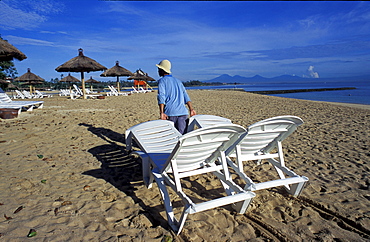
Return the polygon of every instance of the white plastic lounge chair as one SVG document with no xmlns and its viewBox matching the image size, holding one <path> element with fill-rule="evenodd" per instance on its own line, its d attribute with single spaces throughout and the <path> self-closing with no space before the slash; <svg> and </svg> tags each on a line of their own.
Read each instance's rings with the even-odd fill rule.
<svg viewBox="0 0 370 242">
<path fill-rule="evenodd" d="M 187 215 L 226 205 L 233 204 L 238 213 L 244 213 L 255 194 L 252 192 L 244 190 L 233 182 L 230 176 L 226 162 L 224 151 L 235 142 L 241 132 L 246 130 L 242 127 L 234 124 L 198 129 L 182 136 L 173 125 L 173 122 L 164 120 L 156 120 L 139 124 L 130 128 L 130 134 L 140 147 L 141 151 L 134 151 L 141 157 L 143 165 L 143 177 L 146 185 L 149 189 L 153 180 L 155 180 L 161 194 L 165 208 L 169 225 L 178 234 L 182 231 Z M 181 185 L 181 179 L 187 177 L 208 173 L 209 171 L 219 178 L 225 190 L 227 197 L 220 194 L 219 198 L 195 204 L 190 197 L 186 195 Z M 184 207 L 180 219 L 176 219 L 174 214 L 168 187 L 171 187 L 182 200 Z M 219 163 L 214 162 L 218 160 Z"/>
<path fill-rule="evenodd" d="M 29 92 L 25 90 L 23 90 L 22 93 L 26 99 L 30 99 L 37 98 Z"/>
<path fill-rule="evenodd" d="M 133 90 L 133 91 L 130 92 L 135 93 L 145 93 L 147 92 L 143 89 L 144 90 L 139 90 L 134 87 L 135 86 L 132 86 Z"/>
<path fill-rule="evenodd" d="M 60 96 L 68 96 L 72 98 L 72 99 L 80 97 L 80 95 L 79 95 L 75 92 L 73 90 L 67 89 L 60 89 L 59 97 Z"/>
<path fill-rule="evenodd" d="M 195 130 L 197 128 L 207 127 L 219 124 L 228 124 L 232 123 L 231 120 L 223 117 L 212 115 L 195 115 L 191 117 L 190 116 L 189 121 L 187 131 L 188 132 Z"/>
<path fill-rule="evenodd" d="M 293 116 L 279 116 L 267 119 L 266 119 L 249 126 L 245 138 L 238 144 L 234 150 L 228 150 L 228 157 L 237 157 L 237 162 L 235 163 L 228 158 L 228 163 L 247 183 L 245 187 L 246 190 L 253 191 L 280 186 L 284 186 L 288 192 L 294 196 L 298 196 L 309 178 L 298 175 L 288 168 L 285 165 L 284 157 L 281 143 L 285 139 L 293 132 L 294 132 L 299 125 L 303 124 L 303 122 L 299 117 Z M 267 159 L 274 167 L 278 174 L 279 179 L 275 180 L 256 184 L 246 175 L 243 169 L 243 161 L 258 160 L 258 164 L 262 159 Z M 226 122 L 231 122 L 230 120 L 222 117 L 210 115 L 195 115 L 189 119 L 188 131 L 194 130 L 194 126 L 197 126 L 198 128 L 211 126 Z M 285 178 L 287 174 L 290 178 Z"/>
<path fill-rule="evenodd" d="M 300 176 L 285 166 L 284 156 L 282 146 L 282 141 L 286 139 L 300 125 L 304 123 L 299 117 L 293 116 L 280 116 L 267 119 L 266 119 L 251 125 L 247 129 L 246 135 L 242 139 L 238 141 L 234 149 L 229 149 L 226 153 L 228 164 L 243 178 L 246 183 L 245 190 L 249 191 L 253 191 L 275 187 L 284 186 L 288 193 L 294 196 L 299 196 L 308 178 L 304 176 Z M 278 175 L 278 179 L 259 183 L 254 183 L 245 173 L 243 169 L 243 161 L 248 161 L 257 160 L 259 164 L 262 159 L 266 159 L 275 169 Z M 236 157 L 236 162 L 234 162 L 228 157 Z"/>
<path fill-rule="evenodd" d="M 22 92 L 18 90 L 15 90 L 16 94 L 17 95 L 13 95 L 13 98 L 16 99 L 25 99 L 26 98 Z"/>
<path fill-rule="evenodd" d="M 127 96 L 131 93 L 129 92 L 119 92 L 115 87 L 111 86 L 108 85 L 108 87 L 110 90 L 111 91 L 107 94 L 110 96 L 118 96 L 122 95 L 123 96 Z"/>
<path fill-rule="evenodd" d="M 82 91 L 77 85 L 73 84 L 73 86 L 76 92 L 75 94 L 71 94 L 71 99 L 73 99 L 83 96 L 83 92 Z M 86 94 L 86 97 L 89 98 L 96 98 L 98 96 L 102 96 L 98 94 Z"/>
<path fill-rule="evenodd" d="M 7 106 L 7 107 L 11 108 L 12 107 L 20 107 L 28 111 L 32 111 L 34 107 L 41 108 L 43 108 L 43 105 L 44 101 L 12 101 L 8 95 L 0 88 L 0 104 L 3 108 Z"/>
<path fill-rule="evenodd" d="M 152 92 L 152 90 L 148 89 L 143 89 L 145 88 L 141 87 L 139 88 L 141 92 L 145 93 Z"/>
<path fill-rule="evenodd" d="M 59 96 L 68 96 L 67 93 L 70 94 L 65 90 L 67 89 L 60 89 L 59 92 Z"/>
<path fill-rule="evenodd" d="M 35 98 L 49 98 L 53 96 L 50 94 L 43 93 L 38 90 L 35 90 Z"/>
<path fill-rule="evenodd" d="M 97 94 L 97 92 L 92 90 L 88 88 L 85 89 L 87 94 Z"/>
</svg>

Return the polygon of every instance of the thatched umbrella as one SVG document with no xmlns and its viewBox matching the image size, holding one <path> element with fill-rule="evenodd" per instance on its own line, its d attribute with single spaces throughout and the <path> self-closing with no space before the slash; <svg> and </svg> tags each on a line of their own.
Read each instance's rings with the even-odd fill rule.
<svg viewBox="0 0 370 242">
<path fill-rule="evenodd" d="M 92 84 L 95 83 L 100 83 L 100 82 L 92 78 L 92 77 L 91 75 L 90 79 L 87 80 L 86 83 L 91 83 L 91 91 L 93 86 Z"/>
<path fill-rule="evenodd" d="M 72 76 L 71 75 L 69 72 L 68 76 L 65 77 L 60 80 L 59 82 L 64 82 L 69 83 L 69 85 L 70 87 L 70 83 L 76 82 L 80 82 L 81 81 L 76 78 Z M 71 87 L 70 88 L 71 90 Z"/>
<path fill-rule="evenodd" d="M 80 47 L 79 51 L 79 55 L 66 62 L 55 69 L 58 72 L 80 72 L 81 74 L 82 89 L 83 93 L 83 98 L 86 99 L 86 92 L 85 87 L 84 72 L 96 71 L 100 71 L 108 69 L 94 60 L 90 58 L 83 55 L 83 51 Z"/>
<path fill-rule="evenodd" d="M 27 58 L 27 56 L 11 44 L 7 42 L 7 41 L 0 38 L 0 61 L 10 61 L 14 59 L 12 58 L 15 58 L 21 61 Z"/>
<path fill-rule="evenodd" d="M 86 83 L 100 83 L 100 82 L 92 78 L 92 77 L 91 75 L 90 79 L 87 80 Z"/>
<path fill-rule="evenodd" d="M 25 82 L 21 84 L 24 85 L 30 85 L 30 91 L 32 94 L 32 85 L 40 84 L 44 82 L 45 80 L 39 76 L 33 73 L 32 73 L 30 68 L 28 68 L 26 73 L 22 75 L 21 76 L 14 79 L 16 81 L 18 81 Z"/>
<path fill-rule="evenodd" d="M 76 78 L 72 76 L 71 76 L 70 72 L 69 75 L 61 79 L 59 82 L 63 82 L 70 83 L 75 82 L 79 82 L 81 81 Z"/>
<path fill-rule="evenodd" d="M 117 77 L 117 88 L 118 92 L 120 90 L 119 81 L 119 77 L 122 76 L 132 76 L 133 74 L 132 72 L 124 68 L 119 65 L 119 61 L 116 61 L 116 65 L 102 73 L 100 76 L 105 77 Z"/>
<path fill-rule="evenodd" d="M 156 80 L 151 77 L 147 75 L 149 74 L 144 72 L 140 69 L 138 69 L 133 75 L 128 78 L 128 80 L 137 80 L 150 81 L 154 81 Z"/>
</svg>

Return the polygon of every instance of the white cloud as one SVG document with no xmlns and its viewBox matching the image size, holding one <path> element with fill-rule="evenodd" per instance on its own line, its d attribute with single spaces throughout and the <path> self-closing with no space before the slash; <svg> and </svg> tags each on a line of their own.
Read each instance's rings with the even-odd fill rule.
<svg viewBox="0 0 370 242">
<path fill-rule="evenodd" d="M 32 13 L 25 12 L 19 9 L 13 8 L 5 3 L 4 1 L 0 1 L 0 28 L 5 29 L 13 29 L 20 28 L 25 29 L 32 28 L 39 24 L 40 23 L 45 21 L 47 19 L 43 16 L 41 16 L 36 13 L 30 12 Z"/>
<path fill-rule="evenodd" d="M 304 75 L 304 77 L 313 78 L 319 78 L 319 76 L 318 72 L 315 72 L 314 70 L 314 66 L 309 66 L 308 70 L 307 68 L 307 74 L 309 75 Z"/>
<path fill-rule="evenodd" d="M 8 35 L 3 37 L 13 44 L 18 45 L 28 45 L 45 46 L 54 46 L 56 45 L 52 42 L 43 40 L 28 38 L 19 37 L 17 36 Z"/>
<path fill-rule="evenodd" d="M 61 11 L 63 8 L 63 4 L 55 2 L 51 0 L 1 0 L 0 3 L 0 29 L 32 29 L 39 26 L 39 25 L 47 20 L 49 14 Z"/>
</svg>

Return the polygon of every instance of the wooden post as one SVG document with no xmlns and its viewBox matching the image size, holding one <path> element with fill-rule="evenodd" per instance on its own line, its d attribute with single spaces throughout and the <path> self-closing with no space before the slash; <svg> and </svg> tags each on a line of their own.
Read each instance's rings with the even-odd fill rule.
<svg viewBox="0 0 370 242">
<path fill-rule="evenodd" d="M 81 77 L 82 85 L 83 99 L 86 99 L 86 94 L 85 83 L 84 76 L 84 72 L 81 72 Z"/>
</svg>

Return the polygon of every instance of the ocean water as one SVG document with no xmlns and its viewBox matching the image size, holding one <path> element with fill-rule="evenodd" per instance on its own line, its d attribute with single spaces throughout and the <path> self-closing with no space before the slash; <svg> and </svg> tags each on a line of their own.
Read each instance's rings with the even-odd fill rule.
<svg viewBox="0 0 370 242">
<path fill-rule="evenodd" d="M 299 83 L 256 83 L 245 85 L 240 84 L 238 85 L 205 86 L 195 87 L 187 87 L 187 89 L 242 89 L 246 91 L 260 91 L 283 90 L 307 89 L 330 88 L 353 87 L 357 89 L 347 90 L 326 91 L 310 92 L 304 92 L 280 94 L 268 94 L 274 96 L 289 98 L 318 101 L 338 102 L 370 105 L 370 81 L 352 81 L 350 82 L 321 82 Z"/>
</svg>

